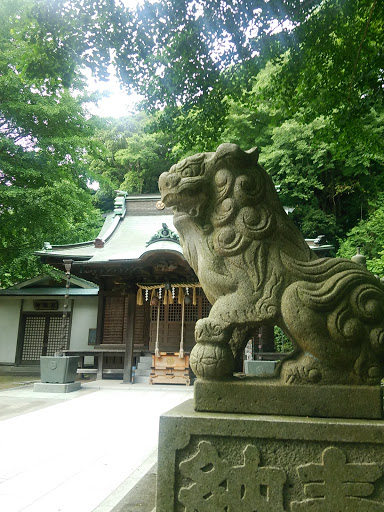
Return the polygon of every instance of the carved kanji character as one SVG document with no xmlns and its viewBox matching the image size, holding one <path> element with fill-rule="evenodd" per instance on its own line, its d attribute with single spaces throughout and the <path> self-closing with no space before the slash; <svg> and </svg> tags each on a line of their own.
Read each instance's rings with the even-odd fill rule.
<svg viewBox="0 0 384 512">
<path fill-rule="evenodd" d="M 185 512 L 206 512 L 210 511 L 221 512 L 284 512 L 283 505 L 283 487 L 286 477 L 284 471 L 278 468 L 270 467 L 260 467 L 260 455 L 258 449 L 252 445 L 247 445 L 243 453 L 244 457 L 244 464 L 239 466 L 231 466 L 219 457 L 217 452 L 210 442 L 202 441 L 198 447 L 198 452 L 189 459 L 180 463 L 180 472 L 194 482 L 188 487 L 183 487 L 179 493 L 179 500 L 185 507 Z"/>
<path fill-rule="evenodd" d="M 375 481 L 383 474 L 376 463 L 347 463 L 345 453 L 337 447 L 328 447 L 323 451 L 321 464 L 311 463 L 297 467 L 300 479 L 304 484 L 304 493 L 309 498 L 299 502 L 292 502 L 291 507 L 292 512 L 327 512 L 331 511 L 344 512 L 356 511 L 363 512 L 384 512 L 384 504 L 363 498 L 372 495 L 375 486 L 371 483 Z"/>
</svg>

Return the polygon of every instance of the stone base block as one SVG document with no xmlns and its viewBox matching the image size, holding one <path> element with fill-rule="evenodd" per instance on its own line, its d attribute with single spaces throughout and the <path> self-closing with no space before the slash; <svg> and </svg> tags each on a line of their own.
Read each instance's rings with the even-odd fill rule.
<svg viewBox="0 0 384 512">
<path fill-rule="evenodd" d="M 46 383 L 38 382 L 34 384 L 34 392 L 55 393 L 67 393 L 79 390 L 81 387 L 81 382 L 74 382 L 62 384 L 56 383 Z"/>
<path fill-rule="evenodd" d="M 379 420 L 348 420 L 264 415 L 203 413 L 195 411 L 191 399 L 163 415 L 160 421 L 157 493 L 156 512 L 332 512 L 384 512 L 384 422 Z"/>
<path fill-rule="evenodd" d="M 312 385 L 281 385 L 278 380 L 260 379 L 250 377 L 236 380 L 214 382 L 199 380 L 195 381 L 195 407 L 197 411 L 224 412 L 259 414 L 271 414 L 334 418 L 379 419 L 383 418 L 383 403 L 382 390 L 381 386 Z"/>
</svg>

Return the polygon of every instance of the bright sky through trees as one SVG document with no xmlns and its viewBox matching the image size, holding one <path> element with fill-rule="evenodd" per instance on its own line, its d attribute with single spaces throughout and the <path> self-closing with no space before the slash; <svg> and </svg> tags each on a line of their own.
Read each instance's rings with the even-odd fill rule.
<svg viewBox="0 0 384 512">
<path fill-rule="evenodd" d="M 92 114 L 102 117 L 108 117 L 119 118 L 133 113 L 139 101 L 142 99 L 140 95 L 133 93 L 128 94 L 121 86 L 116 76 L 113 65 L 109 66 L 110 77 L 108 81 L 104 82 L 96 79 L 92 77 L 90 70 L 86 69 L 83 70 L 85 76 L 87 77 L 88 89 L 90 93 L 98 92 L 106 95 L 100 98 L 97 104 L 89 103 L 87 106 L 88 111 Z"/>
<path fill-rule="evenodd" d="M 99 92 L 107 95 L 101 98 L 96 105 L 92 103 L 88 105 L 88 109 L 91 114 L 103 117 L 108 117 L 119 118 L 131 114 L 135 109 L 138 103 L 143 98 L 139 95 L 134 93 L 128 94 L 122 87 L 116 75 L 114 67 L 110 64 L 109 69 L 110 77 L 108 81 L 104 82 L 93 78 L 88 67 L 83 70 L 84 74 L 87 78 L 89 92 Z M 120 0 L 126 8 L 133 9 L 142 1 L 140 0 Z"/>
</svg>

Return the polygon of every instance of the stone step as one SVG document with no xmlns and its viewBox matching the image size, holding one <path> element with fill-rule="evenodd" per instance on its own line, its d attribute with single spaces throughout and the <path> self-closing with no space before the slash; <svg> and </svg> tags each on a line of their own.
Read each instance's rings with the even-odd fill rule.
<svg viewBox="0 0 384 512">
<path fill-rule="evenodd" d="M 150 370 L 152 365 L 152 362 L 145 362 L 139 361 L 138 366 L 137 364 L 137 369 Z"/>
<path fill-rule="evenodd" d="M 152 356 L 140 356 L 139 360 L 140 364 L 141 362 L 147 364 L 152 364 Z"/>
<path fill-rule="evenodd" d="M 136 369 L 135 371 L 135 375 L 142 376 L 149 376 L 151 370 L 149 369 Z"/>
<path fill-rule="evenodd" d="M 144 356 L 141 356 L 137 365 L 137 367 L 135 371 L 134 382 L 135 383 L 140 383 L 149 384 L 149 376 L 151 371 L 152 361 L 152 356 L 148 355 Z"/>
<path fill-rule="evenodd" d="M 135 373 L 134 381 L 135 385 L 137 383 L 149 384 L 149 375 L 147 376 L 137 376 Z"/>
</svg>

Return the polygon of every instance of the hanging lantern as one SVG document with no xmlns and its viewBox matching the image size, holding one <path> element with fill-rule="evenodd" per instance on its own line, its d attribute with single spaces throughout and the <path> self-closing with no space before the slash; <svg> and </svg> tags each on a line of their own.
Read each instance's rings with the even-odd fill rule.
<svg viewBox="0 0 384 512">
<path fill-rule="evenodd" d="M 157 307 L 159 304 L 159 298 L 157 296 L 153 296 L 155 297 L 152 297 L 150 302 L 151 306 Z"/>
</svg>

